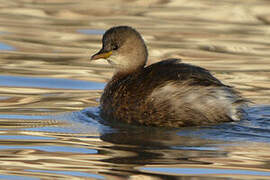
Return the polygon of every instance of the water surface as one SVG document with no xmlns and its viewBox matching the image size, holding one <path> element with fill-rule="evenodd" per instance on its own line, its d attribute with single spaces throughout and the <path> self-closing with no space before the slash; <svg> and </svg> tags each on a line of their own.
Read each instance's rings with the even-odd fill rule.
<svg viewBox="0 0 270 180">
<path fill-rule="evenodd" d="M 218 1 L 203 0 L 195 1 L 176 0 L 122 1 L 57 0 L 51 1 L 30 1 L 24 0 L 0 1 L 0 134 L 0 179 L 7 179 L 162 179 L 270 179 L 270 173 L 270 46 L 270 24 L 269 1 L 264 0 Z M 106 82 L 110 79 L 114 70 L 104 61 L 90 63 L 88 58 L 101 47 L 101 37 L 105 30 L 114 25 L 131 25 L 141 32 L 148 46 L 149 52 L 149 65 L 162 59 L 175 57 L 187 62 L 207 68 L 226 84 L 234 86 L 247 98 L 253 102 L 252 106 L 246 109 L 248 116 L 239 122 L 226 123 L 207 127 L 179 128 L 175 129 L 131 126 L 126 124 L 111 124 L 103 121 L 99 116 L 99 99 Z"/>
</svg>

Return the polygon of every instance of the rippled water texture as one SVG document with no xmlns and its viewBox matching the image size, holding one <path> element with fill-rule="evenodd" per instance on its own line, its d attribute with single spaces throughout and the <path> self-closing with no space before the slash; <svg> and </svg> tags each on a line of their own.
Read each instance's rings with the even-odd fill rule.
<svg viewBox="0 0 270 180">
<path fill-rule="evenodd" d="M 150 0 L 145 1 L 125 0 L 92 1 L 88 0 L 0 0 L 0 175 L 0 179 L 144 179 L 270 179 L 270 28 L 270 1 L 266 0 Z M 137 127 L 124 124 L 108 124 L 99 117 L 99 98 L 107 80 L 111 77 L 113 70 L 105 61 L 90 63 L 88 58 L 101 47 L 101 36 L 108 27 L 122 24 L 133 26 L 142 34 L 148 45 L 150 57 L 149 63 L 157 62 L 161 59 L 174 57 L 180 58 L 185 62 L 194 64 L 207 68 L 223 81 L 239 90 L 245 97 L 254 102 L 253 106 L 246 109 L 248 116 L 240 122 L 220 124 L 212 127 L 203 127 L 176 129 Z"/>
</svg>

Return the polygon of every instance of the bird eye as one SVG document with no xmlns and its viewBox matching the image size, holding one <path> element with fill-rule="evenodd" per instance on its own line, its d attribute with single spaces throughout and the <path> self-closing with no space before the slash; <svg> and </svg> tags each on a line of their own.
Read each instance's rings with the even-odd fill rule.
<svg viewBox="0 0 270 180">
<path fill-rule="evenodd" d="M 112 50 L 117 50 L 119 48 L 118 45 L 113 45 L 112 48 Z"/>
</svg>

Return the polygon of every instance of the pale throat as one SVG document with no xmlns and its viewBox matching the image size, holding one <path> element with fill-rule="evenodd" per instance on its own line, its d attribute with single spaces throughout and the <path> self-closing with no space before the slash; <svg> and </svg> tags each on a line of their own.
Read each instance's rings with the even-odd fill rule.
<svg viewBox="0 0 270 180">
<path fill-rule="evenodd" d="M 143 62 L 137 61 L 135 61 L 135 60 L 132 56 L 128 55 L 129 56 L 125 56 L 118 54 L 112 54 L 107 60 L 116 70 L 117 71 L 130 71 L 134 69 L 134 70 L 143 65 L 145 65 L 141 63 Z M 131 58 L 133 59 L 130 59 Z"/>
</svg>

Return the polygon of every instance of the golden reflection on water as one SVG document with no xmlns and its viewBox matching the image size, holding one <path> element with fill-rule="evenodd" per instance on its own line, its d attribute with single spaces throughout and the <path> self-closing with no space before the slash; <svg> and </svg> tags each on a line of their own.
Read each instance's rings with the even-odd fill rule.
<svg viewBox="0 0 270 180">
<path fill-rule="evenodd" d="M 91 1 L 87 0 L 12 0 L 8 1 L 0 0 L 0 42 L 8 46 L 12 50 L 2 50 L 0 45 L 0 75 L 30 77 L 40 77 L 69 79 L 102 82 L 106 82 L 112 74 L 113 70 L 105 61 L 90 63 L 88 58 L 101 47 L 101 35 L 107 28 L 117 25 L 131 25 L 141 32 L 149 48 L 149 64 L 167 58 L 181 58 L 184 62 L 191 63 L 204 67 L 210 70 L 219 78 L 228 84 L 236 87 L 243 95 L 257 104 L 269 104 L 270 100 L 270 15 L 269 11 L 270 3 L 266 0 L 232 0 L 222 1 L 200 0 L 196 1 L 178 0 L 150 0 L 146 1 L 128 0 Z M 159 179 L 180 176 L 169 174 L 165 175 L 139 170 L 145 166 L 166 166 L 208 168 L 242 169 L 264 171 L 269 171 L 269 143 L 241 143 L 227 146 L 223 142 L 201 139 L 197 137 L 181 137 L 173 133 L 167 134 L 159 131 L 155 133 L 127 134 L 100 133 L 97 127 L 84 127 L 78 123 L 55 119 L 53 115 L 69 111 L 78 111 L 88 107 L 98 106 L 98 102 L 102 89 L 90 90 L 46 87 L 7 85 L 0 84 L 0 138 L 1 174 L 18 175 L 51 179 L 60 178 L 78 178 L 82 176 L 90 179 L 101 178 L 93 175 L 100 175 L 109 179 L 124 179 L 128 177 L 132 179 Z M 167 148 L 180 143 L 184 146 L 214 146 L 218 150 L 184 150 Z M 187 179 L 216 178 L 239 178 L 239 175 L 217 175 L 184 175 Z M 47 131 L 47 128 L 73 128 L 80 131 L 76 133 L 57 131 Z M 242 179 L 265 179 L 266 176 L 253 176 L 241 175 Z M 32 115 L 34 118 L 7 117 L 3 115 Z M 64 149 L 51 151 L 40 147 L 63 147 Z M 68 171 L 89 173 L 77 175 L 64 173 Z M 36 118 L 52 114 L 52 118 Z M 66 151 L 71 147 L 80 149 L 73 151 Z M 64 172 L 57 175 L 56 171 Z M 31 136 L 28 140 L 25 136 Z M 10 136 L 14 138 L 4 138 Z"/>
<path fill-rule="evenodd" d="M 266 172 L 270 173 L 268 161 L 269 157 L 269 145 L 260 143 L 239 143 L 227 145 L 220 141 L 216 141 L 197 138 L 176 136 L 173 132 L 154 130 L 145 134 L 134 132 L 128 138 L 128 134 L 105 134 L 98 138 L 88 138 L 99 135 L 92 133 L 71 133 L 31 131 L 25 131 L 11 130 L 14 128 L 18 128 L 36 126 L 43 126 L 44 121 L 25 121 L 20 125 L 20 121 L 10 120 L 9 128 L 1 123 L 0 128 L 8 128 L 8 131 L 1 131 L 0 136 L 1 171 L 5 174 L 16 175 L 31 177 L 58 178 L 71 178 L 64 173 L 55 173 L 58 172 L 74 172 L 78 171 L 82 173 L 95 174 L 111 179 L 121 179 L 120 177 L 140 178 L 145 177 L 152 179 L 162 179 L 163 176 L 181 176 L 180 172 L 177 174 L 150 172 L 140 169 L 145 167 L 178 168 L 199 168 L 234 170 L 240 169 L 250 171 Z M 264 179 L 268 176 L 236 174 L 205 174 L 203 175 L 194 175 L 195 179 L 200 179 L 204 177 L 214 178 L 233 178 L 256 179 Z M 169 145 L 173 146 L 178 144 L 182 142 L 183 147 L 192 147 L 209 146 L 217 148 L 218 150 L 210 149 L 201 150 L 191 149 L 167 149 Z M 2 136 L 11 136 L 17 136 L 17 139 L 2 139 Z M 57 121 L 47 120 L 52 123 L 45 126 L 53 126 L 57 125 Z M 38 139 L 31 139 L 34 135 Z M 29 139 L 22 136 L 29 136 Z M 60 127 L 65 125 L 58 124 Z"/>
<path fill-rule="evenodd" d="M 11 112 L 15 114 L 17 113 L 23 114 L 31 114 L 35 112 L 43 113 L 41 112 L 60 112 L 73 111 L 80 110 L 86 107 L 95 106 L 99 105 L 97 100 L 100 96 L 102 90 L 84 90 L 52 89 L 30 88 L 18 87 L 20 88 L 14 87 L 4 87 L 1 90 L 0 96 L 5 96 L 5 99 L 0 99 L 0 110 L 3 114 L 5 112 L 9 113 Z"/>
</svg>

